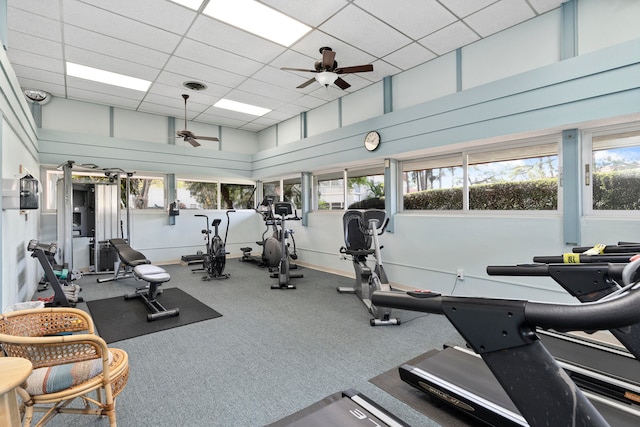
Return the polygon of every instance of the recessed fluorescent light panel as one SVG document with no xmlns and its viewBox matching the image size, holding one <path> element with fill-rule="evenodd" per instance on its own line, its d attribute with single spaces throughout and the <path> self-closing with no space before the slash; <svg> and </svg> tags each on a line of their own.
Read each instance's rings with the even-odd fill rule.
<svg viewBox="0 0 640 427">
<path fill-rule="evenodd" d="M 197 11 L 201 5 L 203 0 L 170 0 L 176 3 L 186 7 Z"/>
<path fill-rule="evenodd" d="M 130 89 L 146 92 L 151 84 L 151 82 L 149 81 L 132 77 L 99 69 L 68 62 L 66 64 L 67 75 L 98 82 Z"/>
<path fill-rule="evenodd" d="M 248 114 L 257 116 L 261 116 L 271 111 L 272 110 L 268 109 L 230 100 L 225 99 L 221 99 L 212 106 L 216 107 L 234 111 Z"/>
<path fill-rule="evenodd" d="M 291 45 L 312 29 L 308 26 L 256 1 L 250 0 L 211 0 L 202 12 L 209 16 L 287 47 Z"/>
</svg>

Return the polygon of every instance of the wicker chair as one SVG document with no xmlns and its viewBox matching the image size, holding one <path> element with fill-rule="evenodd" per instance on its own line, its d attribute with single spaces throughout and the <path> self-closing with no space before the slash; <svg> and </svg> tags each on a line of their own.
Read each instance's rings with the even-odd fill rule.
<svg viewBox="0 0 640 427">
<path fill-rule="evenodd" d="M 108 348 L 104 340 L 96 335 L 91 317 L 82 310 L 64 307 L 21 310 L 0 315 L 0 343 L 5 356 L 26 358 L 32 362 L 33 372 L 26 382 L 16 389 L 21 401 L 21 411 L 24 427 L 30 426 L 35 412 L 45 413 L 35 426 L 42 426 L 59 413 L 83 414 L 109 417 L 110 426 L 116 426 L 115 398 L 125 387 L 129 374 L 128 356 L 124 350 Z M 76 398 L 80 398 L 82 405 L 70 405 Z M 95 397 L 88 396 L 94 391 Z"/>
</svg>

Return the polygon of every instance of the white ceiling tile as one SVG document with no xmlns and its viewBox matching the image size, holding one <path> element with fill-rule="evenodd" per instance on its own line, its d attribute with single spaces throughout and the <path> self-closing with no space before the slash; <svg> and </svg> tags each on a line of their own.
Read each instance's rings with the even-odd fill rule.
<svg viewBox="0 0 640 427">
<path fill-rule="evenodd" d="M 62 41 L 61 25 L 59 20 L 49 18 L 33 13 L 27 12 L 23 10 L 11 7 L 7 8 L 7 26 L 9 30 L 26 34 L 33 37 L 60 42 Z"/>
<path fill-rule="evenodd" d="M 374 71 L 360 74 L 362 78 L 375 82 L 379 81 L 388 76 L 394 75 L 400 72 L 400 69 L 382 60 L 378 60 L 380 61 L 376 61 L 372 64 L 374 67 Z"/>
<path fill-rule="evenodd" d="M 528 5 L 525 0 L 502 0 L 469 16 L 464 20 L 471 28 L 482 36 L 485 37 L 510 27 L 516 24 L 534 17 L 534 13 Z"/>
<path fill-rule="evenodd" d="M 64 3 L 63 12 L 63 17 L 66 23 L 97 32 L 109 36 L 160 51 L 170 53 L 175 49 L 181 37 L 178 35 L 111 12 L 76 1 L 69 1 Z"/>
<path fill-rule="evenodd" d="M 284 102 L 289 102 L 299 97 L 299 93 L 296 92 L 295 86 L 292 86 L 292 89 L 286 89 L 282 87 L 272 85 L 268 83 L 253 79 L 248 79 L 236 87 L 239 90 L 255 94 L 262 95 L 269 98 L 278 99 Z"/>
<path fill-rule="evenodd" d="M 236 73 L 241 75 L 248 76 L 252 74 L 262 67 L 261 63 L 245 58 L 223 50 L 189 39 L 184 39 L 173 54 L 179 57 L 213 67 L 232 70 Z"/>
<path fill-rule="evenodd" d="M 463 18 L 484 8 L 490 5 L 498 2 L 500 0 L 475 0 L 471 1 L 467 0 L 437 0 L 452 12 L 459 18 Z"/>
<path fill-rule="evenodd" d="M 185 59 L 176 57 L 172 57 L 168 62 L 165 68 L 168 71 L 187 76 L 189 80 L 209 82 L 214 82 L 217 84 L 228 87 L 233 87 L 239 84 L 247 78 L 232 72 L 207 66 Z"/>
<path fill-rule="evenodd" d="M 64 74 L 64 63 L 62 60 L 35 54 L 27 51 L 17 50 L 13 50 L 7 53 L 12 64 L 19 65 L 26 67 L 48 71 L 54 72 L 60 74 Z"/>
<path fill-rule="evenodd" d="M 388 55 L 382 58 L 387 62 L 403 70 L 411 68 L 428 61 L 436 57 L 434 53 L 417 43 L 412 43 L 409 45 L 404 47 L 399 50 Z"/>
<path fill-rule="evenodd" d="M 383 22 L 360 9 L 352 5 L 349 5 L 319 27 L 319 29 L 349 44 L 360 47 L 360 49 L 377 57 L 381 57 L 411 42 L 409 38 L 402 34 Z"/>
<path fill-rule="evenodd" d="M 63 59 L 62 47 L 62 43 L 55 41 L 36 37 L 30 34 L 19 33 L 15 31 L 9 31 L 7 35 L 7 43 L 10 48 L 8 52 L 10 56 L 12 51 L 17 50 L 26 51 L 39 56 L 44 56 L 59 59 Z"/>
<path fill-rule="evenodd" d="M 34 80 L 43 82 L 47 82 L 64 87 L 65 82 L 65 78 L 63 74 L 54 72 L 49 70 L 37 69 L 29 67 L 18 65 L 14 65 L 14 71 L 22 77 L 20 78 Z"/>
<path fill-rule="evenodd" d="M 285 71 L 269 66 L 265 66 L 253 75 L 250 77 L 253 79 L 283 88 L 288 89 L 293 89 L 304 81 L 304 77 L 313 77 L 314 73 L 300 73 Z M 296 89 L 294 90 L 298 91 L 300 90 Z"/>
<path fill-rule="evenodd" d="M 196 80 L 207 85 L 207 88 L 203 92 L 210 96 L 220 97 L 227 93 L 230 89 L 230 87 L 223 86 L 210 81 L 191 76 L 167 71 L 162 71 L 148 91 L 155 93 L 157 84 L 161 86 L 159 94 L 168 94 L 165 88 L 170 87 L 174 90 L 170 93 L 176 94 L 189 93 L 191 94 L 200 92 L 187 89 L 183 84 L 188 81 Z"/>
<path fill-rule="evenodd" d="M 223 98 L 230 100 L 248 104 L 256 106 L 273 110 L 279 107 L 285 103 L 284 101 L 267 97 L 237 89 L 234 89 Z"/>
<path fill-rule="evenodd" d="M 536 13 L 541 14 L 554 9 L 561 6 L 561 4 L 568 0 L 529 0 L 529 4 L 535 9 Z"/>
<path fill-rule="evenodd" d="M 104 105 L 106 100 L 108 100 L 108 105 L 130 109 L 135 109 L 139 103 L 137 100 L 123 97 L 116 94 L 101 92 L 96 92 L 75 87 L 68 86 L 67 94 L 68 98 L 91 102 Z"/>
<path fill-rule="evenodd" d="M 64 25 L 65 42 L 67 46 L 74 47 L 121 59 L 127 61 L 145 65 L 154 68 L 162 68 L 168 59 L 170 54 L 155 50 L 125 41 L 106 36 L 98 33 L 74 26 L 68 25 Z"/>
<path fill-rule="evenodd" d="M 306 1 L 276 0 L 262 0 L 260 1 L 312 27 L 316 27 L 343 8 L 349 3 L 345 0 L 324 0 L 321 2 L 316 2 L 311 6 Z"/>
<path fill-rule="evenodd" d="M 389 0 L 355 0 L 354 4 L 385 21 L 391 26 L 413 39 L 418 39 L 456 21 L 456 17 L 439 3 L 435 0 L 402 0 L 401 7 L 389 8 Z"/>
<path fill-rule="evenodd" d="M 153 26 L 159 28 L 179 34 L 183 34 L 198 14 L 194 11 L 169 1 L 147 0 L 108 0 L 108 10 L 121 16 L 140 21 L 147 25 Z M 82 0 L 83 2 L 99 8 L 104 8 L 104 0 Z"/>
<path fill-rule="evenodd" d="M 254 132 L 258 132 L 269 127 L 270 126 L 267 126 L 255 123 L 248 123 L 243 125 L 238 129 Z"/>
<path fill-rule="evenodd" d="M 469 44 L 481 38 L 467 26 L 463 23 L 459 21 L 434 33 L 420 40 L 418 42 L 439 55 L 443 55 L 456 49 Z"/>
<path fill-rule="evenodd" d="M 60 2 L 54 1 L 30 0 L 20 0 L 18 1 L 13 1 L 9 2 L 10 8 L 20 9 L 31 13 L 35 13 L 41 16 L 47 17 L 58 21 L 60 17 Z M 13 12 L 9 11 L 9 15 Z"/>
<path fill-rule="evenodd" d="M 262 63 L 266 63 L 272 60 L 279 55 L 286 49 L 282 46 L 223 23 L 206 16 L 199 16 L 192 27 L 188 30 L 187 37 L 200 42 Z"/>
</svg>

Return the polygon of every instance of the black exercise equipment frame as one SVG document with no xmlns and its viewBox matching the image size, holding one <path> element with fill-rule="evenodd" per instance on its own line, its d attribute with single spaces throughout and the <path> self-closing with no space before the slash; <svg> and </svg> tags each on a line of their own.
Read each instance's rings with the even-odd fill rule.
<svg viewBox="0 0 640 427">
<path fill-rule="evenodd" d="M 620 328 L 640 322 L 640 296 L 639 285 L 635 284 L 623 295 L 606 301 L 574 305 L 536 302 L 524 300 L 506 300 L 502 299 L 444 296 L 432 291 L 392 292 L 375 291 L 372 296 L 372 302 L 378 305 L 401 309 L 445 315 L 475 352 L 479 354 L 530 426 L 573 425 L 608 426 L 607 422 L 576 386 L 541 343 L 535 332 L 537 327 L 563 331 L 580 330 L 599 330 Z M 633 261 L 624 270 L 631 268 L 634 276 L 639 263 Z"/>
</svg>

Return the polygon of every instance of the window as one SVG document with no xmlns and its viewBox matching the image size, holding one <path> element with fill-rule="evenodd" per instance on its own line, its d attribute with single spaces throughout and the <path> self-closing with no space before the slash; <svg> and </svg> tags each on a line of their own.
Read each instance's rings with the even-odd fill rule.
<svg viewBox="0 0 640 427">
<path fill-rule="evenodd" d="M 551 143 L 472 154 L 468 155 L 469 210 L 556 210 L 558 205 L 558 166 L 557 143 Z"/>
<path fill-rule="evenodd" d="M 347 173 L 347 194 L 346 196 L 347 208 L 352 209 L 358 209 L 377 208 L 384 209 L 384 171 L 383 167 L 372 168 L 372 169 L 349 171 Z"/>
<path fill-rule="evenodd" d="M 404 210 L 461 210 L 463 206 L 463 178 L 462 155 L 458 153 L 451 156 L 408 162 L 403 163 L 403 176 Z"/>
<path fill-rule="evenodd" d="M 130 204 L 130 208 L 138 210 L 143 209 L 165 209 L 165 183 L 163 178 L 137 176 L 135 175 L 130 178 L 130 193 L 129 198 Z M 124 183 L 124 180 L 120 181 Z"/>
<path fill-rule="evenodd" d="M 592 210 L 597 211 L 610 210 L 615 211 L 640 209 L 640 130 L 631 130 L 629 131 L 610 131 L 606 133 L 593 135 L 591 141 L 591 183 L 588 179 L 585 183 L 592 188 Z"/>
<path fill-rule="evenodd" d="M 317 205 L 317 210 L 340 210 L 344 209 L 344 183 L 343 172 L 336 172 L 338 173 L 321 175 L 316 177 Z"/>
<path fill-rule="evenodd" d="M 217 209 L 218 205 L 218 182 L 212 182 L 177 179 L 177 197 L 180 209 Z"/>
<path fill-rule="evenodd" d="M 405 210 L 505 210 L 514 211 L 557 210 L 559 189 L 558 180 L 558 138 L 551 138 L 509 148 L 460 153 L 431 158 L 403 162 L 403 205 Z"/>
<path fill-rule="evenodd" d="M 255 206 L 255 186 L 247 184 L 233 184 L 223 183 L 220 185 L 221 199 L 221 209 L 253 209 Z"/>
</svg>

